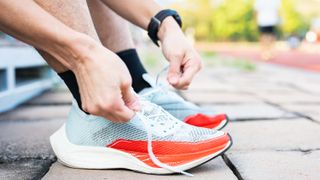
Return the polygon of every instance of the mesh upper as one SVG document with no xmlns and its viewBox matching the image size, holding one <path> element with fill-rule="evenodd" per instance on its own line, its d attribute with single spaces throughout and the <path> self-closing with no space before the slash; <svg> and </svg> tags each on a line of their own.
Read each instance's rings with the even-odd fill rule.
<svg viewBox="0 0 320 180">
<path fill-rule="evenodd" d="M 79 109 L 77 104 L 74 102 L 67 121 L 66 124 L 66 134 L 71 143 L 80 145 L 97 146 L 105 146 L 119 139 L 134 140 L 147 140 L 147 133 L 141 121 L 137 115 L 127 123 L 114 123 L 101 117 L 89 115 L 86 114 Z M 151 129 L 153 141 L 167 141 L 190 142 L 196 142 L 210 139 L 218 136 L 217 131 L 209 129 L 192 126 L 178 120 L 158 106 L 150 102 L 144 101 L 142 111 L 141 113 L 148 118 L 148 122 L 147 126 Z"/>
<path fill-rule="evenodd" d="M 177 94 L 171 91 L 164 88 L 160 90 L 153 93 L 148 93 L 149 91 L 153 91 L 154 87 L 144 89 L 141 93 L 138 93 L 143 96 L 143 94 L 148 94 L 148 95 L 144 97 L 149 101 L 156 104 L 160 106 L 167 111 L 172 115 L 178 119 L 180 120 L 184 120 L 187 116 L 196 114 L 200 113 L 208 115 L 214 115 L 214 113 L 212 110 L 208 110 L 195 105 L 195 104 L 186 101 Z"/>
</svg>

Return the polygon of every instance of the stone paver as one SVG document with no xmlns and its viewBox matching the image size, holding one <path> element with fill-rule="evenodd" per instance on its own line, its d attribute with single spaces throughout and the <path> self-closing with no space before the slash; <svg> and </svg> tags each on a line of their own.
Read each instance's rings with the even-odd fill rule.
<svg viewBox="0 0 320 180">
<path fill-rule="evenodd" d="M 183 95 L 190 100 L 216 112 L 227 113 L 233 121 L 224 129 L 232 135 L 234 143 L 233 147 L 226 153 L 226 157 L 234 166 L 228 167 L 220 157 L 189 172 L 194 174 L 196 179 L 237 179 L 231 169 L 238 173 L 245 179 L 320 179 L 320 146 L 319 142 L 320 136 L 320 117 L 319 113 L 320 101 L 319 91 L 320 75 L 269 65 L 258 65 L 256 71 L 245 72 L 236 68 L 208 66 L 195 80 L 188 91 L 182 91 Z M 56 161 L 49 143 L 49 137 L 65 120 L 70 109 L 71 97 L 64 87 L 54 91 L 50 91 L 39 97 L 32 100 L 10 112 L 0 115 L 0 179 L 39 179 L 47 172 L 44 179 L 64 179 L 69 180 L 80 179 L 190 179 L 182 175 L 164 176 L 148 175 L 125 170 L 82 170 L 69 168 Z"/>
<path fill-rule="evenodd" d="M 260 97 L 266 101 L 278 104 L 302 104 L 315 103 L 319 103 L 320 105 L 320 96 L 311 95 L 306 93 L 289 92 L 283 93 L 276 93 L 260 92 L 256 92 L 257 96 Z"/>
<path fill-rule="evenodd" d="M 49 137 L 63 122 L 63 120 L 56 119 L 58 120 L 34 121 L 0 121 L 0 125 L 1 129 L 0 134 L 0 179 L 40 179 L 48 170 L 50 166 L 56 159 L 49 143 Z"/>
<path fill-rule="evenodd" d="M 61 126 L 64 120 L 60 119 L 54 120 L 25 122 L 16 121 L 18 122 L 4 121 L 0 121 L 0 125 L 1 129 L 0 134 L 0 162 L 12 161 L 17 159 L 30 158 L 35 158 L 50 159 L 54 158 L 52 149 L 49 143 L 49 136 L 56 130 Z"/>
<path fill-rule="evenodd" d="M 313 180 L 320 179 L 320 157 L 320 150 L 308 153 L 304 153 L 292 151 L 285 152 L 275 151 L 257 151 L 235 152 L 235 151 L 228 153 L 228 157 L 233 163 L 244 180 L 277 180 L 275 179 L 283 180 Z"/>
<path fill-rule="evenodd" d="M 0 163 L 0 179 L 3 180 L 24 180 L 39 179 L 46 174 L 52 163 L 52 160 L 46 159 L 25 159 L 23 160 L 18 160 L 13 162 L 7 163 Z"/>
<path fill-rule="evenodd" d="M 297 112 L 298 113 L 307 116 L 320 123 L 320 104 L 297 104 L 299 105 L 293 104 L 290 104 L 286 105 L 282 105 L 283 108 L 289 111 Z"/>
<path fill-rule="evenodd" d="M 192 84 L 190 85 L 189 90 L 190 91 L 202 91 L 200 92 L 207 91 L 218 91 L 222 92 L 227 91 L 237 91 L 237 89 L 231 84 L 224 82 L 218 78 L 208 76 L 207 73 L 203 72 L 196 76 Z"/>
<path fill-rule="evenodd" d="M 262 103 L 255 103 L 233 104 L 222 104 L 204 105 L 203 107 L 208 109 L 212 109 L 214 112 L 221 113 L 227 113 L 230 119 L 233 120 L 240 120 L 261 119 L 265 119 L 286 118 L 294 118 L 297 116 L 293 114 L 282 110 L 278 108 L 261 102 Z"/>
<path fill-rule="evenodd" d="M 231 151 L 243 151 L 266 150 L 304 150 L 315 149 L 320 148 L 320 144 L 318 143 L 320 138 L 320 125 L 317 124 L 306 119 L 288 119 L 284 120 L 265 120 L 257 121 L 235 122 L 231 122 L 224 130 L 230 133 L 233 138 L 234 143 Z"/>
<path fill-rule="evenodd" d="M 286 180 L 297 179 L 320 179 L 320 144 L 316 142 L 320 139 L 320 125 L 317 124 L 306 119 L 295 119 L 290 120 L 285 120 L 235 122 L 231 122 L 225 130 L 229 132 L 233 138 L 234 144 L 230 151 L 226 152 L 227 156 L 244 179 L 260 179 L 265 180 L 274 179 L 282 179 Z"/>
<path fill-rule="evenodd" d="M 55 106 L 56 105 L 48 106 L 30 106 L 22 105 L 14 110 L 3 114 L 0 114 L 0 121 L 6 120 L 17 121 L 38 120 L 46 120 L 59 118 L 60 119 L 65 119 L 67 116 L 70 109 L 71 105 L 67 105 Z"/>
<path fill-rule="evenodd" d="M 72 94 L 66 91 L 48 91 L 40 96 L 33 99 L 26 103 L 28 105 L 66 105 L 71 104 L 72 100 Z"/>
<path fill-rule="evenodd" d="M 69 168 L 65 166 L 58 162 L 52 165 L 49 171 L 43 179 L 46 180 L 57 180 L 55 179 L 65 180 L 91 179 L 93 180 L 98 179 L 119 180 L 117 179 L 126 180 L 142 180 L 140 179 L 147 180 L 164 180 L 168 179 L 172 180 L 179 179 L 191 179 L 183 175 L 163 175 L 159 176 L 155 175 L 148 175 L 140 173 L 124 170 L 82 170 Z M 203 180 L 210 179 L 215 178 L 213 179 L 233 180 L 237 179 L 230 169 L 226 166 L 220 156 L 210 162 L 192 170 L 188 171 L 193 174 L 195 179 Z"/>
</svg>

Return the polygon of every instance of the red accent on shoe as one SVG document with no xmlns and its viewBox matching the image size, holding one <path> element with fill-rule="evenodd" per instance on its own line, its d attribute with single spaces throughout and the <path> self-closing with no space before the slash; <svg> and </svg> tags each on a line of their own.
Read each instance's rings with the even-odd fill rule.
<svg viewBox="0 0 320 180">
<path fill-rule="evenodd" d="M 198 114 L 187 116 L 184 120 L 185 122 L 191 125 L 197 126 L 200 127 L 210 128 L 211 129 L 219 126 L 223 121 L 228 119 L 226 114 L 220 114 L 211 116 L 202 114 Z"/>
<path fill-rule="evenodd" d="M 230 141 L 230 137 L 226 134 L 212 139 L 203 141 L 192 143 L 194 142 L 183 142 L 161 141 L 152 141 L 153 152 L 159 161 L 168 165 L 173 166 L 181 165 L 195 160 L 200 159 L 221 150 L 226 147 L 229 141 Z M 152 167 L 159 167 L 154 164 L 149 156 L 147 146 L 147 141 L 118 139 L 112 143 L 106 146 L 115 149 L 131 154 L 146 164 Z"/>
</svg>

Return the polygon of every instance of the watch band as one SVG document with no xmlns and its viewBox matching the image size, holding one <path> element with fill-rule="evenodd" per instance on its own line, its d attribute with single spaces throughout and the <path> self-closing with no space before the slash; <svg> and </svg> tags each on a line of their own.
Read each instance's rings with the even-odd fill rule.
<svg viewBox="0 0 320 180">
<path fill-rule="evenodd" d="M 182 24 L 182 22 L 180 17 L 178 13 L 176 11 L 168 9 L 166 9 L 159 12 L 153 17 L 152 17 L 148 26 L 148 34 L 152 41 L 158 46 L 159 46 L 158 42 L 159 38 L 158 39 L 157 34 L 159 30 L 159 28 L 162 22 L 166 17 L 171 16 L 174 18 L 181 28 Z"/>
</svg>

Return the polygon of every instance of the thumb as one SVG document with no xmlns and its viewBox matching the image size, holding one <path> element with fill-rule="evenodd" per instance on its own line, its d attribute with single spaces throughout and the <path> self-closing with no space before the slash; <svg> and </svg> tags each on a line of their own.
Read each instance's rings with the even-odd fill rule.
<svg viewBox="0 0 320 180">
<path fill-rule="evenodd" d="M 174 85 L 178 84 L 180 75 L 181 73 L 180 67 L 181 67 L 180 61 L 178 59 L 174 59 L 170 61 L 169 69 L 167 77 L 168 82 L 172 85 Z"/>
<path fill-rule="evenodd" d="M 140 108 L 140 104 L 138 96 L 134 91 L 131 86 L 127 87 L 126 87 L 122 89 L 122 96 L 126 106 L 132 110 L 137 111 L 139 111 L 141 107 Z"/>
</svg>

